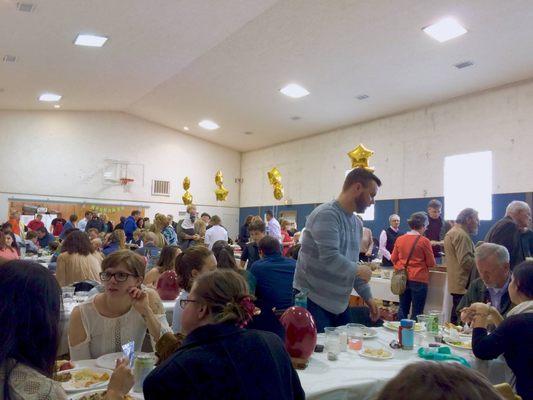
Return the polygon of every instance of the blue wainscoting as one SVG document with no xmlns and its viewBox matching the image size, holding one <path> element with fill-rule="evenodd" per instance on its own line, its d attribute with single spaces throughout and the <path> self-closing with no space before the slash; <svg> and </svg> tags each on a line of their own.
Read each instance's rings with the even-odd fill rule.
<svg viewBox="0 0 533 400">
<path fill-rule="evenodd" d="M 373 221 L 365 221 L 365 225 L 372 230 L 374 237 L 378 237 L 381 230 L 388 226 L 388 219 L 391 214 L 395 213 L 395 205 L 398 207 L 397 213 L 402 217 L 401 229 L 404 231 L 408 230 L 407 219 L 413 213 L 419 211 L 426 211 L 428 202 L 432 198 L 414 198 L 412 199 L 386 200 L 377 200 L 375 206 L 375 216 Z M 308 204 L 288 205 L 278 206 L 270 205 L 258 207 L 244 207 L 240 208 L 240 225 L 242 225 L 247 215 L 263 215 L 266 210 L 272 210 L 277 214 L 283 211 L 296 211 L 297 215 L 297 219 L 298 229 L 302 229 L 305 225 L 306 218 L 318 204 Z M 526 193 L 511 193 L 509 194 L 495 194 L 492 196 L 493 208 L 493 219 L 490 221 L 481 221 L 478 234 L 473 238 L 474 242 L 483 239 L 491 226 L 498 220 L 504 216 L 506 207 L 511 201 L 516 200 L 526 201 Z M 445 208 L 445 203 L 443 197 L 435 197 L 443 202 Z"/>
</svg>

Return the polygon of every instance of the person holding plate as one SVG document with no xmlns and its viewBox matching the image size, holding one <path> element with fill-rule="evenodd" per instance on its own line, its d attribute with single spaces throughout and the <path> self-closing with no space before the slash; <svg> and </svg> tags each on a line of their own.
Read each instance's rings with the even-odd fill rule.
<svg viewBox="0 0 533 400">
<path fill-rule="evenodd" d="M 48 270 L 36 262 L 18 260 L 5 263 L 0 269 L 0 316 L 3 326 L 0 332 L 0 400 L 66 400 L 67 396 L 60 383 L 52 380 L 61 332 L 60 326 L 61 290 L 55 278 Z M 126 360 L 119 360 L 108 384 L 105 400 L 123 399 L 133 386 L 134 380 L 132 372 L 128 367 Z"/>
<path fill-rule="evenodd" d="M 165 333 L 171 331 L 167 321 L 163 306 L 158 294 L 155 290 L 141 287 L 145 273 L 145 261 L 141 256 L 129 250 L 119 250 L 106 257 L 102 263 L 102 271 L 100 277 L 104 287 L 104 292 L 97 295 L 76 307 L 71 314 L 69 329 L 69 341 L 70 355 L 73 360 L 88 359 L 95 359 L 102 355 L 122 351 L 122 346 L 134 339 L 135 345 L 135 351 L 140 351 L 147 329 L 154 343 Z"/>
</svg>

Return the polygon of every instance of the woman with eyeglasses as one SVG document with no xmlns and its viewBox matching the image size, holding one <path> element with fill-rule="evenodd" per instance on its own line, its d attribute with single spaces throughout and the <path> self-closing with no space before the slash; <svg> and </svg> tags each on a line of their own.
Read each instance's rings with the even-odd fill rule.
<svg viewBox="0 0 533 400">
<path fill-rule="evenodd" d="M 252 318 L 256 311 L 245 280 L 241 275 L 229 270 L 215 270 L 196 277 L 189 296 L 179 302 L 183 310 L 181 317 L 182 330 L 186 337 L 177 351 L 151 372 L 144 382 L 143 391 L 146 400 L 159 400 L 179 398 L 180 400 L 195 399 L 239 400 L 272 398 L 277 400 L 304 399 L 305 395 L 296 372 L 281 340 L 274 333 L 249 329 L 243 329 Z"/>
<path fill-rule="evenodd" d="M 163 334 L 170 331 L 162 303 L 156 291 L 149 288 L 141 288 L 145 273 L 145 261 L 141 256 L 129 250 L 120 250 L 106 257 L 102 263 L 102 271 L 100 277 L 104 287 L 104 292 L 75 307 L 71 315 L 69 329 L 69 341 L 71 360 L 94 359 L 102 355 L 122 351 L 122 346 L 134 339 L 136 351 L 140 351 L 147 329 L 154 344 Z"/>
<path fill-rule="evenodd" d="M 66 400 L 67 396 L 60 383 L 52 380 L 61 332 L 60 324 L 61 290 L 56 280 L 49 270 L 36 263 L 28 261 L 17 260 L 8 262 L 0 268 L 0 320 L 3 324 L 0 333 L 0 400 Z M 104 400 L 114 400 L 123 399 L 133 385 L 134 381 L 133 375 L 125 359 L 117 363 L 108 385 Z"/>
</svg>

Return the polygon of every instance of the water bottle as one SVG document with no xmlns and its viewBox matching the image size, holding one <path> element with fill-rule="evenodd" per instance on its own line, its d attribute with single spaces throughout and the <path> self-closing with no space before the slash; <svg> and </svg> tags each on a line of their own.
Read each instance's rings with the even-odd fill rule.
<svg viewBox="0 0 533 400">
<path fill-rule="evenodd" d="M 305 290 L 301 290 L 300 292 L 295 295 L 295 303 L 294 301 L 295 306 L 303 307 L 303 308 L 307 309 L 307 291 Z"/>
<path fill-rule="evenodd" d="M 407 319 L 403 319 L 400 321 L 400 325 L 398 333 L 399 335 L 399 341 L 402 349 L 407 350 L 412 350 L 414 347 L 414 327 L 415 321 Z"/>
</svg>

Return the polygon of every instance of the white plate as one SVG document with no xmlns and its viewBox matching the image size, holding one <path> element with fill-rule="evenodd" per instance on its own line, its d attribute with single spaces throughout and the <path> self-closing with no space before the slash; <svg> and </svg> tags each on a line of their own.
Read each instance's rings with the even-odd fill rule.
<svg viewBox="0 0 533 400">
<path fill-rule="evenodd" d="M 116 365 L 116 360 L 120 358 L 126 358 L 126 357 L 123 352 L 118 352 L 116 353 L 112 353 L 101 356 L 100 357 L 96 359 L 96 365 L 99 367 L 107 369 L 114 370 Z M 144 354 L 155 355 L 155 353 L 151 353 L 135 352 L 135 355 Z"/>
<path fill-rule="evenodd" d="M 364 333 L 355 335 L 349 335 L 357 339 L 368 339 L 372 338 L 377 337 L 378 333 L 375 329 L 370 328 L 366 328 Z"/>
<path fill-rule="evenodd" d="M 457 331 L 459 336 L 464 339 L 466 338 L 467 339 L 472 337 L 472 332 L 468 333 L 465 333 Z M 443 333 L 451 337 L 450 333 L 450 329 L 445 327 L 443 327 Z"/>
<path fill-rule="evenodd" d="M 65 382 L 59 382 L 65 391 L 69 393 L 85 391 L 98 388 L 105 387 L 109 383 L 109 379 L 94 384 L 86 387 L 81 387 L 74 385 L 72 380 Z M 88 370 L 99 373 L 107 373 L 110 378 L 112 371 L 108 369 L 98 368 L 87 367 L 83 368 L 77 368 L 70 370 L 61 372 L 56 375 L 62 375 L 68 373 L 74 374 L 79 371 Z"/>
<path fill-rule="evenodd" d="M 400 321 L 385 321 L 382 326 L 390 330 L 397 331 L 400 325 Z M 415 323 L 415 326 L 414 331 L 417 332 L 421 332 L 423 331 L 422 324 L 418 323 Z"/>
<path fill-rule="evenodd" d="M 89 396 L 93 394 L 100 393 L 102 393 L 106 391 L 106 389 L 101 389 L 97 390 L 93 390 L 86 392 L 76 394 L 70 397 L 69 396 L 69 400 L 79 400 L 83 398 L 85 396 Z M 136 400 L 136 399 L 141 400 L 144 398 L 142 394 L 138 393 L 131 392 L 127 394 L 133 399 Z"/>
<path fill-rule="evenodd" d="M 373 356 L 373 355 L 367 354 L 362 350 L 357 353 L 362 357 L 374 360 L 377 360 L 381 361 L 385 360 L 389 360 L 393 358 L 393 355 L 391 351 L 387 350 L 386 350 L 390 355 L 386 357 Z"/>
<path fill-rule="evenodd" d="M 462 349 L 471 350 L 472 350 L 472 348 L 471 341 L 455 340 L 451 338 L 445 337 L 443 339 L 446 344 L 453 347 Z M 464 345 L 457 344 L 457 342 L 460 342 L 464 344 Z"/>
</svg>

